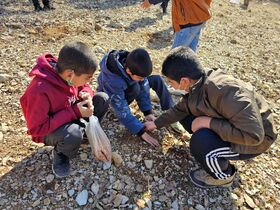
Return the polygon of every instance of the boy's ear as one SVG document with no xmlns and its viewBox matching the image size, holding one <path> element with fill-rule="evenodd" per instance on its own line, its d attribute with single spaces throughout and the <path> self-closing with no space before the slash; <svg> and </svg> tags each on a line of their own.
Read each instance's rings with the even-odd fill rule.
<svg viewBox="0 0 280 210">
<path fill-rule="evenodd" d="M 133 75 L 129 68 L 127 67 L 125 70 L 127 74 L 131 76 L 132 75 Z"/>
<path fill-rule="evenodd" d="M 189 86 L 191 81 L 190 80 L 188 77 L 182 77 L 180 81 L 181 84 L 182 82 L 182 85 L 187 86 L 185 85 Z"/>
<path fill-rule="evenodd" d="M 63 75 L 63 77 L 67 79 L 68 78 L 72 78 L 72 77 L 74 73 L 74 71 L 70 69 L 68 69 L 64 70 L 61 74 Z"/>
</svg>

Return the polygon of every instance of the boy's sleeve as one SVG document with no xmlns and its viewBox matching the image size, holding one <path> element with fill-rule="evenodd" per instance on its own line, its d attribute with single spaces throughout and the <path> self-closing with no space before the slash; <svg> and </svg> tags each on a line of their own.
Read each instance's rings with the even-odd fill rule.
<svg viewBox="0 0 280 210">
<path fill-rule="evenodd" d="M 145 80 L 139 82 L 140 86 L 140 92 L 136 99 L 138 105 L 140 110 L 146 115 L 151 113 L 152 107 L 150 97 L 150 88 L 148 80 L 145 77 Z"/>
<path fill-rule="evenodd" d="M 211 90 L 208 96 L 213 98 L 210 100 L 216 102 L 211 106 L 215 107 L 218 113 L 224 117 L 222 118 L 213 118 L 210 124 L 210 128 L 214 131 L 225 141 L 231 142 L 237 144 L 252 146 L 258 145 L 263 141 L 264 137 L 264 131 L 261 114 L 259 109 L 254 95 L 254 91 L 237 85 L 236 87 L 229 86 L 219 87 L 212 85 Z"/>
<path fill-rule="evenodd" d="M 92 97 L 93 97 L 94 93 L 89 84 L 87 84 L 83 86 L 78 88 L 78 92 L 88 92 L 91 96 Z"/>
<path fill-rule="evenodd" d="M 136 135 L 137 134 L 143 130 L 144 126 L 136 117 L 132 115 L 128 104 L 125 98 L 124 90 L 120 87 L 107 86 L 110 85 L 107 83 L 105 84 L 104 85 L 104 91 L 109 95 L 110 99 L 110 103 L 116 115 L 119 120 L 131 133 Z"/>
<path fill-rule="evenodd" d="M 164 127 L 181 120 L 188 116 L 190 113 L 188 107 L 187 109 L 187 105 L 188 95 L 183 96 L 181 99 L 175 106 L 171 108 L 161 115 L 154 121 L 157 128 L 159 128 Z"/>
<path fill-rule="evenodd" d="M 30 94 L 26 96 L 21 99 L 21 104 L 26 121 L 28 130 L 27 133 L 33 137 L 33 138 L 38 137 L 42 137 L 47 135 L 62 125 L 78 118 L 76 109 L 77 109 L 76 105 L 71 106 L 61 110 L 51 115 L 49 113 L 50 107 L 49 100 L 46 94 L 35 93 L 34 94 Z"/>
</svg>

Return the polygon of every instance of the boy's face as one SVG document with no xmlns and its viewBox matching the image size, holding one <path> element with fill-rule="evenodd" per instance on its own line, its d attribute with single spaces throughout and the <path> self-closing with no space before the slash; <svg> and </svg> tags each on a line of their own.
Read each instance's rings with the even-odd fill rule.
<svg viewBox="0 0 280 210">
<path fill-rule="evenodd" d="M 74 70 L 68 69 L 64 71 L 59 75 L 66 81 L 67 81 L 68 85 L 72 86 L 72 85 L 77 87 L 82 86 L 88 83 L 92 80 L 93 76 L 93 73 L 87 74 L 83 74 L 79 75 L 79 76 L 75 74 Z"/>
<path fill-rule="evenodd" d="M 175 89 L 179 89 L 180 84 L 176 81 L 169 78 L 167 78 L 170 85 Z"/>
<path fill-rule="evenodd" d="M 189 91 L 191 83 L 190 79 L 186 77 L 182 77 L 184 78 L 181 78 L 180 83 L 179 83 L 176 81 L 169 78 L 168 79 L 167 77 L 168 81 L 173 88 L 179 90 Z"/>
<path fill-rule="evenodd" d="M 142 81 L 146 78 L 133 74 L 129 69 L 128 67 L 126 70 L 126 73 L 130 76 L 132 80 L 137 81 Z"/>
<path fill-rule="evenodd" d="M 82 74 L 79 76 L 78 76 L 74 74 L 72 81 L 73 85 L 77 87 L 82 86 L 86 84 L 90 83 L 91 79 L 92 81 L 93 75 L 94 74 Z"/>
</svg>

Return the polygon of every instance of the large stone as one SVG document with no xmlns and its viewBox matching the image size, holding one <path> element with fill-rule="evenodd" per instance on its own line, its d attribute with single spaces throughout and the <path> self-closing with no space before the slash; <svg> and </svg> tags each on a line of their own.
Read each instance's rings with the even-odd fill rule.
<svg viewBox="0 0 280 210">
<path fill-rule="evenodd" d="M 123 161 L 122 157 L 116 152 L 113 152 L 112 155 L 112 160 L 114 164 L 116 167 L 120 167 Z"/>
<path fill-rule="evenodd" d="M 87 204 L 88 196 L 88 191 L 86 190 L 84 190 L 78 194 L 76 198 L 76 202 L 77 202 L 79 206 L 82 206 Z"/>
</svg>

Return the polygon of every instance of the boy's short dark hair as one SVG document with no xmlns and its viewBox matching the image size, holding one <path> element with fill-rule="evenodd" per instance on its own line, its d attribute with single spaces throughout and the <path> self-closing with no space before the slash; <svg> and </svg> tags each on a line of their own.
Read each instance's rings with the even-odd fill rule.
<svg viewBox="0 0 280 210">
<path fill-rule="evenodd" d="M 200 79 L 204 74 L 204 70 L 195 54 L 190 48 L 184 47 L 177 47 L 172 50 L 171 50 L 169 54 L 165 59 L 162 66 L 162 74 L 171 79 L 174 80 L 179 83 L 182 77 L 187 77 L 191 79 L 196 80 Z"/>
<path fill-rule="evenodd" d="M 94 73 L 97 68 L 98 64 L 98 63 L 94 55 L 86 44 L 83 43 L 78 41 L 75 41 L 65 44 L 61 50 L 60 50 L 58 58 L 57 67 L 58 72 L 61 73 L 65 70 L 68 69 L 72 69 L 77 76 L 79 76 L 82 74 L 89 74 Z"/>
<path fill-rule="evenodd" d="M 148 53 L 145 49 L 141 48 L 137 48 L 129 53 L 126 59 L 126 63 L 125 68 L 129 68 L 132 74 L 142 77 L 146 77 L 150 75 L 152 72 L 152 62 L 150 57 Z"/>
</svg>

